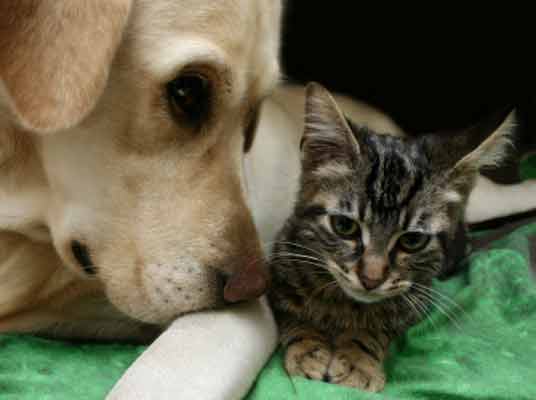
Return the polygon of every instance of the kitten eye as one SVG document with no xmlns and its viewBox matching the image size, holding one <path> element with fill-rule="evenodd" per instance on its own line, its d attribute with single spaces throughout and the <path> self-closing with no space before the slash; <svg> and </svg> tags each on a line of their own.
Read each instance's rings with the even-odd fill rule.
<svg viewBox="0 0 536 400">
<path fill-rule="evenodd" d="M 358 223 L 352 219 L 345 216 L 339 215 L 330 216 L 330 223 L 333 230 L 336 234 L 345 239 L 355 239 L 358 235 L 360 228 Z"/>
<path fill-rule="evenodd" d="M 211 88 L 210 81 L 205 77 L 201 75 L 193 73 L 186 73 L 179 76 L 175 79 L 167 84 L 166 88 L 169 101 L 173 112 L 180 117 L 183 116 L 191 123 L 198 124 L 205 118 L 209 110 L 211 93 Z"/>
<path fill-rule="evenodd" d="M 423 249 L 429 243 L 430 239 L 430 235 L 419 232 L 407 232 L 400 236 L 398 240 L 398 244 L 400 248 L 404 251 L 408 253 L 413 253 Z"/>
</svg>

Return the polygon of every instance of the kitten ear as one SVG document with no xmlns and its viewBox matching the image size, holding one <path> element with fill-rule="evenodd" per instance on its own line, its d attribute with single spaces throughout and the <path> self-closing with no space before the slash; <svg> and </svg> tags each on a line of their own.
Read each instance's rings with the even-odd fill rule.
<svg viewBox="0 0 536 400">
<path fill-rule="evenodd" d="M 474 179 L 481 168 L 497 166 L 506 156 L 509 148 L 512 144 L 511 136 L 516 123 L 515 111 L 508 108 L 495 113 L 472 126 L 460 132 L 445 132 L 429 136 L 424 139 L 428 143 L 429 156 L 433 163 L 443 170 L 450 171 L 449 179 L 454 186 L 458 186 L 462 193 L 470 191 Z"/>
<path fill-rule="evenodd" d="M 313 82 L 308 84 L 306 88 L 305 111 L 305 123 L 304 132 L 301 143 L 302 157 L 305 166 L 314 169 L 328 162 L 344 163 L 349 164 L 360 152 L 360 147 L 344 115 L 333 98 L 327 90 L 319 84 Z"/>
</svg>

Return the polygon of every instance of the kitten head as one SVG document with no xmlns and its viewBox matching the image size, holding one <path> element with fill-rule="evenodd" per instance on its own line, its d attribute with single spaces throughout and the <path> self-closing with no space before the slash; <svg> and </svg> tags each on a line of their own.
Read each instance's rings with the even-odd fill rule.
<svg viewBox="0 0 536 400">
<path fill-rule="evenodd" d="M 459 133 L 427 135 L 419 138 L 402 138 L 376 133 L 354 124 L 345 117 L 327 91 L 316 83 L 307 87 L 305 132 L 302 141 L 302 167 L 301 188 L 296 205 L 291 240 L 312 250 L 310 255 L 321 256 L 323 264 L 348 296 L 362 302 L 374 302 L 401 294 L 413 287 L 429 283 L 431 279 L 439 274 L 447 261 L 449 246 L 454 239 L 455 231 L 462 221 L 467 201 L 480 168 L 497 164 L 509 142 L 511 117 L 501 124 L 504 114 Z"/>
</svg>

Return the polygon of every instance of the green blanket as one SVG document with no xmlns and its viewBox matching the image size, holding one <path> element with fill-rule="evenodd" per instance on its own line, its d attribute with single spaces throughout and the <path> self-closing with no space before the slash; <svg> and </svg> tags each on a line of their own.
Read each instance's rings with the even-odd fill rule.
<svg viewBox="0 0 536 400">
<path fill-rule="evenodd" d="M 429 319 L 412 329 L 392 346 L 387 368 L 388 383 L 383 393 L 374 395 L 323 383 L 288 377 L 282 367 L 280 351 L 275 354 L 260 376 L 248 399 L 253 400 L 274 400 L 297 399 L 311 400 L 342 399 L 424 399 L 443 400 L 466 399 L 501 399 L 536 400 L 536 287 L 529 268 L 531 238 L 536 235 L 536 224 L 530 224 L 493 243 L 490 249 L 472 254 L 471 265 L 465 272 L 445 282 L 438 282 L 435 287 L 447 296 L 440 303 L 443 313 L 436 309 Z M 34 400 L 43 399 L 101 399 L 128 366 L 144 349 L 140 346 L 92 344 L 74 344 L 10 335 L 0 336 L 0 399 Z"/>
<path fill-rule="evenodd" d="M 501 399 L 536 400 L 536 286 L 530 266 L 532 242 L 536 242 L 536 223 L 523 227 L 493 243 L 489 249 L 473 253 L 470 258 L 470 267 L 463 273 L 445 282 L 437 282 L 436 289 L 442 293 L 439 308 L 433 311 L 430 318 L 412 329 L 392 346 L 386 369 L 388 384 L 382 394 L 371 394 L 323 383 L 288 377 L 283 370 L 281 350 L 277 352 L 265 368 L 247 400 L 283 400 L 290 399 L 317 400 L 386 399 L 399 400 L 420 399 L 443 400 L 497 400 Z M 0 400 L 43 400 L 102 399 L 121 375 L 143 350 L 143 346 L 68 343 L 14 335 L 0 335 Z M 532 170 L 524 169 L 524 175 L 536 176 Z"/>
<path fill-rule="evenodd" d="M 435 400 L 463 400 L 536 399 L 536 287 L 528 269 L 529 252 L 527 236 L 536 233 L 536 223 L 517 231 L 506 238 L 494 244 L 493 249 L 472 256 L 471 267 L 467 272 L 448 281 L 436 284 L 436 288 L 454 300 L 444 297 L 441 306 L 444 312 L 434 311 L 430 319 L 413 328 L 392 346 L 391 354 L 386 367 L 387 383 L 385 391 L 380 394 L 367 394 L 354 390 L 298 378 L 289 379 L 282 367 L 282 353 L 278 352 L 264 370 L 248 400 L 275 400 L 292 399 L 315 400 L 385 399 L 400 400 L 420 399 Z"/>
</svg>

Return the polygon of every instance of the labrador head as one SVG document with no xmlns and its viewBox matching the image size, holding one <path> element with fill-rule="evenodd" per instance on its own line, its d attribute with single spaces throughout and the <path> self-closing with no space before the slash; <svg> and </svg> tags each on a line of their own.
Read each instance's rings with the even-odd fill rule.
<svg viewBox="0 0 536 400">
<path fill-rule="evenodd" d="M 42 223 L 50 234 L 50 239 L 64 263 L 85 278 L 99 280 L 112 303 L 131 317 L 150 323 L 164 323 L 185 312 L 218 306 L 225 299 L 235 301 L 260 295 L 266 284 L 266 272 L 260 262 L 261 250 L 247 205 L 242 178 L 242 156 L 251 144 L 256 109 L 277 80 L 280 3 L 275 0 L 165 0 L 55 1 L 7 0 L 0 5 L 0 158 L 19 164 L 16 188 L 22 196 L 32 191 L 40 194 L 28 209 L 34 227 Z"/>
</svg>

